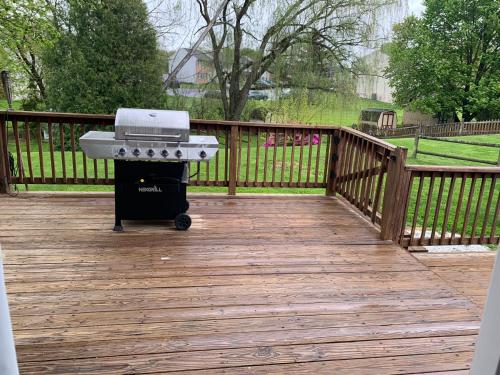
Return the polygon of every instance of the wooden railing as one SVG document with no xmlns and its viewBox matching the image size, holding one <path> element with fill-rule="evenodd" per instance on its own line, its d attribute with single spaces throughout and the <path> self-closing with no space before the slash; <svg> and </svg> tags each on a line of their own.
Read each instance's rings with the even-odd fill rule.
<svg viewBox="0 0 500 375">
<path fill-rule="evenodd" d="M 470 122 L 449 123 L 428 125 L 406 126 L 394 129 L 380 129 L 364 125 L 361 126 L 360 130 L 366 133 L 379 138 L 407 138 L 415 136 L 417 132 L 421 135 L 426 136 L 440 137 L 459 136 L 473 135 L 490 134 L 500 134 L 500 120 L 490 120 L 492 121 Z"/>
<path fill-rule="evenodd" d="M 191 120 L 191 133 L 217 136 L 219 143 L 219 153 L 207 163 L 190 163 L 191 173 L 197 172 L 189 184 L 196 186 L 226 187 L 229 194 L 234 195 L 238 189 L 253 188 L 326 189 L 326 194 L 340 196 L 380 229 L 382 239 L 391 240 L 406 247 L 416 245 L 494 243 L 498 242 L 497 232 L 500 185 L 497 181 L 500 168 L 406 166 L 407 150 L 353 129 L 330 126 L 288 125 L 221 121 Z M 89 160 L 79 148 L 78 138 L 90 129 L 112 130 L 115 116 L 28 112 L 0 112 L 0 193 L 8 193 L 12 185 L 56 184 L 109 185 L 114 183 L 113 163 L 107 160 Z"/>
<path fill-rule="evenodd" d="M 387 216 L 391 208 L 390 196 L 394 187 L 393 174 L 396 173 L 395 165 L 404 164 L 405 152 L 386 142 L 367 135 L 362 132 L 348 128 L 341 128 L 340 133 L 340 138 L 333 157 L 336 161 L 334 171 L 332 190 L 338 193 L 353 205 L 364 215 L 370 219 L 373 223 L 381 225 L 385 237 L 392 223 L 384 219 L 384 212 Z"/>
<path fill-rule="evenodd" d="M 447 245 L 496 244 L 500 238 L 497 234 L 499 230 L 500 196 L 500 168 L 468 167 L 414 166 L 406 166 L 402 180 L 405 201 L 402 206 L 403 216 L 400 229 L 398 242 L 403 246 Z"/>
<path fill-rule="evenodd" d="M 192 162 L 190 166 L 191 172 L 198 172 L 191 180 L 191 186 L 227 186 L 230 194 L 235 194 L 237 187 L 323 188 L 327 186 L 330 147 L 334 133 L 339 129 L 335 127 L 314 127 L 303 125 L 289 125 L 197 120 L 192 120 L 190 125 L 192 134 L 214 135 L 219 141 L 219 151 L 212 161 L 200 163 Z M 2 161 L 0 171 L 5 181 L 4 186 L 12 184 L 63 184 L 108 185 L 114 183 L 113 163 L 107 160 L 90 160 L 81 152 L 78 141 L 80 136 L 89 130 L 112 130 L 115 116 L 56 113 L 16 112 L 5 112 L 0 118 Z M 10 152 L 13 156 L 16 173 L 12 173 L 8 161 Z"/>
</svg>

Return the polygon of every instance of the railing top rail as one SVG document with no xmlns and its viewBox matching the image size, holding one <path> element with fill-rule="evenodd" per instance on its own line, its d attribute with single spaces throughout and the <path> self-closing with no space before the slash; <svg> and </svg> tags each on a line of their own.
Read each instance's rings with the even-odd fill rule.
<svg viewBox="0 0 500 375">
<path fill-rule="evenodd" d="M 49 120 L 52 119 L 74 121 L 78 120 L 93 121 L 112 121 L 115 119 L 115 115 L 98 114 L 76 113 L 48 112 L 20 111 L 0 111 L 2 117 L 10 119 L 45 119 Z M 234 126 L 240 126 L 270 128 L 304 129 L 305 128 L 313 130 L 335 130 L 340 128 L 339 126 L 329 125 L 284 124 L 236 121 L 218 120 L 213 120 L 191 119 L 190 122 L 194 125 L 214 125 L 231 127 Z"/>
<path fill-rule="evenodd" d="M 195 125 L 219 125 L 231 127 L 232 126 L 262 127 L 263 128 L 290 128 L 303 129 L 305 128 L 313 130 L 336 130 L 341 128 L 340 126 L 332 125 L 320 125 L 298 124 L 290 124 L 284 123 L 282 124 L 258 122 L 233 121 L 223 120 L 211 120 L 195 119 L 191 119 L 190 122 Z"/>
<path fill-rule="evenodd" d="M 397 150 L 395 149 L 398 148 L 394 145 L 376 137 L 369 135 L 361 131 L 347 127 L 342 127 L 341 130 L 355 135 L 366 140 L 368 140 L 373 143 L 378 145 L 391 151 Z"/>
<path fill-rule="evenodd" d="M 465 173 L 500 173 L 500 167 L 490 167 L 468 166 L 442 166 L 420 165 L 407 165 L 405 168 L 406 171 L 419 172 L 442 172 Z"/>
<path fill-rule="evenodd" d="M 74 113 L 50 112 L 22 111 L 12 111 L 9 110 L 5 111 L 0 112 L 4 118 L 49 118 L 68 119 L 68 120 L 72 119 L 107 120 L 114 120 L 115 115 L 98 114 Z"/>
</svg>

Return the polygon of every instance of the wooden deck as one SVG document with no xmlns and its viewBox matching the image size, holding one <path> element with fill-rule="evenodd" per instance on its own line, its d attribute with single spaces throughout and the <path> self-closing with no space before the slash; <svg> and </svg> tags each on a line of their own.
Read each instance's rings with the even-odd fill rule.
<svg viewBox="0 0 500 375">
<path fill-rule="evenodd" d="M 481 252 L 479 253 L 425 253 L 415 254 L 416 258 L 447 282 L 475 303 L 480 307 L 484 307 L 486 300 L 491 274 L 494 264 L 496 252 Z"/>
<path fill-rule="evenodd" d="M 414 374 L 418 373 L 467 374 L 479 325 L 480 309 L 455 287 L 403 249 L 380 239 L 378 230 L 338 199 L 314 196 L 234 197 L 190 197 L 193 227 L 187 232 L 179 232 L 164 224 L 125 223 L 126 233 L 112 233 L 114 201 L 110 195 L 43 195 L 0 197 L 0 239 L 5 255 L 5 270 L 15 337 L 22 374 L 135 374 L 158 373 L 207 374 Z"/>
</svg>

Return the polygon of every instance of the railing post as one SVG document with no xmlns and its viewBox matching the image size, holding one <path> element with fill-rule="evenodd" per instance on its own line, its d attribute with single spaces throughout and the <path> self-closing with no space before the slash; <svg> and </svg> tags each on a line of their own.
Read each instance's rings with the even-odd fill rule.
<svg viewBox="0 0 500 375">
<path fill-rule="evenodd" d="M 238 149 L 237 151 L 238 143 L 238 137 L 239 129 L 237 125 L 231 125 L 230 142 L 230 148 L 229 171 L 229 180 L 228 195 L 236 195 L 237 175 L 238 171 L 237 170 L 237 163 Z"/>
<path fill-rule="evenodd" d="M 7 148 L 6 140 L 7 138 L 7 131 L 5 122 L 2 113 L 0 120 L 0 194 L 10 193 L 10 187 L 8 178 L 9 176 L 8 172 L 9 168 L 9 164 Z"/>
<path fill-rule="evenodd" d="M 335 196 L 336 192 L 337 183 L 336 183 L 339 173 L 339 160 L 341 156 L 342 144 L 341 130 L 339 129 L 334 131 L 330 141 L 330 152 L 328 156 L 329 160 L 328 168 L 327 173 L 327 181 L 326 196 Z"/>
<path fill-rule="evenodd" d="M 405 170 L 405 166 L 407 155 L 407 149 L 399 147 L 391 153 L 387 171 L 387 177 L 384 194 L 381 225 L 381 238 L 384 240 L 395 240 L 397 239 L 404 224 L 402 222 L 406 208 L 406 202 L 408 195 L 409 175 Z"/>
<path fill-rule="evenodd" d="M 417 128 L 415 133 L 414 146 L 412 157 L 416 159 L 417 158 L 418 150 L 419 141 L 420 135 L 420 128 Z"/>
</svg>

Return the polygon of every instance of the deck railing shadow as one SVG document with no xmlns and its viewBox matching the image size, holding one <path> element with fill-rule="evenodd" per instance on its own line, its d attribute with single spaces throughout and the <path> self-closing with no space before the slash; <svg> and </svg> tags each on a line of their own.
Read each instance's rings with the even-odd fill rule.
<svg viewBox="0 0 500 375">
<path fill-rule="evenodd" d="M 403 246 L 463 243 L 497 243 L 499 238 L 496 234 L 499 214 L 497 178 L 500 168 L 443 168 L 406 166 L 406 150 L 354 129 L 331 126 L 317 126 L 290 124 L 271 124 L 227 121 L 191 120 L 191 133 L 214 135 L 219 141 L 219 151 L 214 159 L 205 163 L 191 163 L 190 170 L 197 172 L 189 184 L 196 186 L 213 186 L 226 187 L 229 195 L 235 195 L 238 188 L 252 188 L 325 189 L 325 194 L 339 196 L 380 229 L 381 238 L 393 241 Z M 89 160 L 79 148 L 78 138 L 90 129 L 113 130 L 114 116 L 106 115 L 5 111 L 0 113 L 0 193 L 9 193 L 13 184 L 28 185 L 110 185 L 114 183 L 113 163 L 107 160 Z M 458 200 L 466 202 L 457 209 L 450 228 L 449 223 Z M 455 187 L 459 179 L 465 186 L 457 195 Z M 430 226 L 432 235 L 427 238 L 426 231 Z M 419 225 L 423 234 L 417 238 Z M 423 210 L 419 202 L 425 202 Z M 433 187 L 439 183 L 438 191 Z"/>
</svg>

